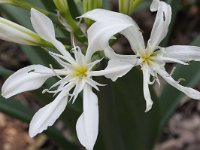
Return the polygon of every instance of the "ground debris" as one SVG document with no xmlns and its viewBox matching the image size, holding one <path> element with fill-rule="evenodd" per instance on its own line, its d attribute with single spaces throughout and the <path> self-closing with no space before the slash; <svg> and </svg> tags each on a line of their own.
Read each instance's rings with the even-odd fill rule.
<svg viewBox="0 0 200 150">
<path fill-rule="evenodd" d="M 200 102 L 196 101 L 188 100 L 180 106 L 171 118 L 168 123 L 167 127 L 165 127 L 162 134 L 160 143 L 156 145 L 155 149 L 153 150 L 199 150 L 200 148 L 200 106 Z"/>
</svg>

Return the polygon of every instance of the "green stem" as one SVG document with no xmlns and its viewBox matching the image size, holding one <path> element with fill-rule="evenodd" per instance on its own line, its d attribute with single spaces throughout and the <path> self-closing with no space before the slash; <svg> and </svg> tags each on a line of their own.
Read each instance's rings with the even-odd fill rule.
<svg viewBox="0 0 200 150">
<path fill-rule="evenodd" d="M 85 42 L 86 40 L 86 39 L 83 33 L 80 29 L 78 25 L 77 25 L 75 21 L 72 17 L 69 7 L 68 1 L 66 0 L 64 4 L 65 5 L 64 7 L 60 6 L 60 3 L 58 3 L 54 2 L 56 6 L 60 13 L 60 14 L 67 22 L 71 27 L 72 31 L 75 35 L 77 39 L 81 42 Z"/>
</svg>

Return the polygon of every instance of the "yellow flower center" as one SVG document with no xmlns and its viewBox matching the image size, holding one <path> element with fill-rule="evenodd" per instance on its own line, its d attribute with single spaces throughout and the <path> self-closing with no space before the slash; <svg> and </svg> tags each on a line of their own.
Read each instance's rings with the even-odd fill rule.
<svg viewBox="0 0 200 150">
<path fill-rule="evenodd" d="M 153 53 L 145 52 L 147 53 L 142 54 L 140 60 L 141 58 L 142 63 L 144 64 L 151 65 L 153 63 L 154 57 Z"/>
<path fill-rule="evenodd" d="M 72 75 L 73 73 L 73 76 L 81 78 L 88 76 L 87 75 L 88 68 L 85 66 L 79 65 L 81 66 L 76 66 L 74 69 Z"/>
</svg>

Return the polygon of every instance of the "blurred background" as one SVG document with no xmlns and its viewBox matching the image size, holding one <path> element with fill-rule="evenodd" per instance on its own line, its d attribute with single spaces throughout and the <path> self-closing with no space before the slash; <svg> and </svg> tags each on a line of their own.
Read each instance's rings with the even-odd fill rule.
<svg viewBox="0 0 200 150">
<path fill-rule="evenodd" d="M 177 104 L 174 111 L 170 114 L 170 118 L 161 130 L 161 135 L 158 140 L 154 150 L 200 150 L 200 102 L 188 99 L 189 98 L 181 97 L 181 102 Z M 162 44 L 165 45 L 189 45 L 193 42 L 193 45 L 200 45 L 197 37 L 200 35 L 200 0 L 181 0 L 178 5 L 172 5 L 174 14 L 171 26 L 170 34 Z M 58 145 L 44 134 L 39 135 L 33 139 L 29 138 L 27 131 L 28 131 L 28 124 L 18 120 L 8 114 L 1 112 L 0 115 L 0 150 L 55 150 L 59 149 Z M 10 70 L 15 71 L 23 67 L 31 64 L 30 60 L 18 44 L 16 44 L 0 40 L 0 65 L 9 72 Z M 143 34 L 146 40 L 148 40 L 156 14 L 149 11 L 149 4 L 148 0 L 143 4 L 139 5 L 136 11 L 131 15 L 143 31 Z M 27 92 L 17 95 L 16 97 L 22 104 L 31 108 L 35 111 L 42 106 L 38 103 L 37 98 L 31 93 Z M 123 37 L 120 37 L 114 46 L 116 50 L 120 51 L 125 49 L 127 54 L 132 54 L 128 41 Z M 74 137 L 71 137 L 71 130 L 65 126 L 64 126 L 62 122 L 58 122 L 56 126 L 66 137 L 69 141 L 73 141 Z M 118 4 L 117 0 L 112 0 L 109 4 L 114 11 L 118 11 Z M 6 78 L 3 74 L 0 73 L 0 86 L 2 85 Z M 159 96 L 162 89 L 155 85 L 154 89 Z M 174 65 L 172 64 L 165 66 L 170 73 Z M 77 150 L 82 149 L 75 139 L 75 144 L 78 145 Z M 196 84 L 196 89 L 200 90 L 200 84 Z M 4 11 L 0 11 L 1 15 L 4 16 Z M 188 73 L 187 71 L 183 71 L 183 75 Z M 126 150 L 132 150 L 131 148 Z M 76 120 L 71 118 L 70 118 L 72 120 Z"/>
</svg>

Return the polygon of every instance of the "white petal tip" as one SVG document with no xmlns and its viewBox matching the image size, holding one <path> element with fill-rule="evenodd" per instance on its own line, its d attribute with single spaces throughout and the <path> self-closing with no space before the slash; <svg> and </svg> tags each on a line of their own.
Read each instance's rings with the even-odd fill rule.
<svg viewBox="0 0 200 150">
<path fill-rule="evenodd" d="M 146 108 L 145 112 L 149 112 L 151 109 L 153 105 L 153 101 L 151 99 L 151 102 L 147 102 L 146 107 Z"/>
<path fill-rule="evenodd" d="M 46 130 L 47 130 L 48 126 L 44 128 L 36 128 L 31 125 L 31 124 L 30 122 L 29 131 L 29 135 L 32 139 L 33 138 L 37 135 Z"/>
<path fill-rule="evenodd" d="M 188 96 L 193 99 L 200 100 L 200 92 L 196 90 L 192 89 L 191 91 L 187 93 Z"/>
<path fill-rule="evenodd" d="M 39 129 L 40 130 L 33 130 L 30 126 L 29 128 L 29 137 L 32 138 L 33 138 L 39 134 L 47 129 L 47 128 L 43 130 Z"/>
<path fill-rule="evenodd" d="M 150 111 L 152 107 L 152 105 L 150 106 L 148 106 L 145 111 L 145 113 Z"/>
<path fill-rule="evenodd" d="M 38 12 L 36 9 L 32 8 L 31 7 L 31 12 Z"/>
<path fill-rule="evenodd" d="M 1 95 L 2 96 L 7 99 L 13 96 L 14 95 L 11 95 L 5 91 L 2 90 Z"/>
<path fill-rule="evenodd" d="M 33 138 L 38 134 L 30 131 L 29 132 L 29 137 L 31 138 Z"/>
<path fill-rule="evenodd" d="M 158 8 L 160 0 L 153 0 L 150 7 L 151 12 L 154 12 L 158 10 Z"/>
</svg>

